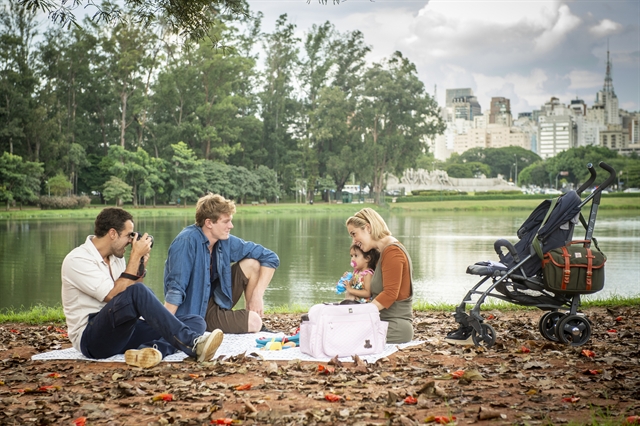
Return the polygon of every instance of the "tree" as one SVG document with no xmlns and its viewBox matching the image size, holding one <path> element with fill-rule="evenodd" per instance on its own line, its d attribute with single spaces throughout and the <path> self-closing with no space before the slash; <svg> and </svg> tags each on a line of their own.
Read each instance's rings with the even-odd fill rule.
<svg viewBox="0 0 640 426">
<path fill-rule="evenodd" d="M 550 182 L 555 182 L 555 177 L 562 171 L 568 172 L 568 176 L 564 176 L 567 182 L 573 183 L 576 187 L 589 178 L 589 173 L 586 164 L 591 163 L 596 167 L 601 161 L 610 162 L 618 157 L 617 153 L 605 147 L 593 146 L 584 146 L 570 149 L 562 152 L 551 158 L 547 159 L 546 166 Z M 595 169 L 598 175 L 594 184 L 599 186 L 609 175 L 602 170 Z"/>
<path fill-rule="evenodd" d="M 347 99 L 344 92 L 336 87 L 327 87 L 320 90 L 316 109 L 310 113 L 310 131 L 313 135 L 312 153 L 318 162 L 318 173 L 324 176 L 329 175 L 340 192 L 351 174 L 358 169 L 353 159 L 353 146 L 358 135 L 352 129 L 349 123 L 349 117 L 354 114 L 355 106 L 355 101 Z"/>
<path fill-rule="evenodd" d="M 469 162 L 467 163 L 458 163 L 449 165 L 446 169 L 447 174 L 451 177 L 456 178 L 473 178 L 478 177 L 481 175 L 489 176 L 491 172 L 490 167 L 485 164 L 478 162 Z"/>
<path fill-rule="evenodd" d="M 258 164 L 262 164 L 272 169 L 278 174 L 282 174 L 286 164 L 290 164 L 296 162 L 291 157 L 295 157 L 300 150 L 292 136 L 291 128 L 294 124 L 299 105 L 294 96 L 293 81 L 298 60 L 298 49 L 295 44 L 300 40 L 294 36 L 295 25 L 287 22 L 287 14 L 278 17 L 274 32 L 266 36 L 264 48 L 266 56 L 264 89 L 259 96 L 261 101 L 263 125 L 262 144 L 257 160 Z M 293 182 L 285 182 L 285 188 Z"/>
<path fill-rule="evenodd" d="M 436 102 L 426 93 L 424 85 L 418 78 L 415 66 L 398 51 L 391 58 L 379 64 L 375 64 L 365 72 L 361 104 L 354 120 L 354 124 L 358 129 L 362 142 L 355 152 L 356 167 L 370 165 L 372 172 L 371 180 L 376 202 L 380 203 L 380 195 L 384 187 L 385 174 L 389 172 L 399 176 L 405 169 L 415 165 L 416 158 L 426 150 L 426 139 L 443 132 L 445 126 L 440 117 Z"/>
<path fill-rule="evenodd" d="M 119 100 L 119 107 L 120 117 L 118 117 L 120 134 L 119 141 L 121 146 L 125 148 L 125 137 L 127 129 L 131 125 L 139 120 L 137 112 L 131 103 L 136 97 L 139 103 L 144 96 L 145 77 L 153 73 L 157 62 L 157 54 L 152 54 L 153 46 L 156 41 L 155 35 L 146 27 L 125 22 L 118 24 L 108 36 L 102 39 L 101 47 L 105 55 L 106 70 L 112 89 Z M 134 138 L 132 137 L 131 145 L 135 146 Z"/>
<path fill-rule="evenodd" d="M 91 19 L 95 22 L 118 23 L 129 21 L 148 27 L 153 21 L 161 21 L 174 33 L 196 39 L 204 38 L 217 15 L 224 13 L 239 17 L 248 16 L 248 6 L 245 0 L 124 0 L 125 6 L 135 12 L 131 15 L 123 14 L 117 3 L 106 1 L 99 6 L 92 0 L 19 0 L 19 3 L 32 13 L 45 12 L 53 22 L 65 26 L 78 25 L 76 18 L 76 11 L 95 7 L 94 15 Z"/>
<path fill-rule="evenodd" d="M 518 170 L 522 170 L 541 159 L 538 155 L 531 151 L 517 146 L 508 146 L 500 148 L 480 148 L 478 147 L 470 149 L 464 152 L 457 158 L 456 162 L 462 163 L 471 162 L 479 162 L 485 164 L 490 167 L 490 174 L 487 176 L 496 177 L 499 175 L 506 176 L 512 175 L 515 178 L 516 165 Z"/>
<path fill-rule="evenodd" d="M 176 194 L 179 200 L 182 199 L 186 208 L 188 200 L 196 201 L 202 194 L 207 183 L 204 176 L 204 160 L 198 159 L 192 150 L 188 148 L 184 142 L 180 142 L 176 144 L 173 144 L 174 154 L 172 158 L 173 168 L 176 184 Z"/>
<path fill-rule="evenodd" d="M 9 210 L 11 202 L 21 202 L 19 203 L 34 201 L 37 199 L 40 188 L 40 178 L 43 172 L 43 167 L 42 163 L 23 161 L 22 157 L 10 153 L 5 151 L 0 158 L 0 201 L 5 201 L 7 210 Z"/>
<path fill-rule="evenodd" d="M 231 171 L 230 166 L 220 162 L 207 160 L 205 162 L 204 173 L 207 184 L 206 188 L 210 192 L 219 194 L 228 198 L 230 197 L 233 190 L 233 186 L 229 178 Z"/>
<path fill-rule="evenodd" d="M 254 172 L 257 178 L 258 190 L 258 195 L 261 199 L 270 200 L 276 200 L 280 197 L 280 193 L 277 182 L 277 177 L 275 172 L 265 166 L 261 165 Z"/>
<path fill-rule="evenodd" d="M 255 197 L 259 195 L 259 181 L 257 176 L 242 166 L 230 166 L 230 173 L 228 177 L 231 185 L 231 197 L 236 199 L 241 204 L 245 203 L 247 197 Z"/>
<path fill-rule="evenodd" d="M 115 176 L 111 176 L 111 178 L 105 183 L 104 188 L 103 195 L 106 200 L 115 200 L 115 205 L 118 206 L 133 199 L 132 187 L 122 180 Z"/>
<path fill-rule="evenodd" d="M 26 11 L 19 7 L 14 0 L 10 0 L 6 9 L 3 4 L 0 10 L 0 149 L 37 162 L 39 158 L 39 150 L 37 145 L 33 145 L 28 137 L 34 133 L 28 131 L 29 126 L 35 124 L 38 117 L 34 117 L 35 105 L 35 93 L 38 82 L 30 52 L 31 44 L 36 34 L 36 25 L 34 13 Z"/>
<path fill-rule="evenodd" d="M 70 193 L 73 189 L 73 185 L 63 173 L 59 172 L 57 175 L 49 179 L 47 184 L 51 193 L 52 193 L 56 196 L 62 196 Z"/>
<path fill-rule="evenodd" d="M 108 156 L 113 160 L 112 165 L 109 170 L 112 175 L 130 183 L 133 191 L 132 195 L 134 207 L 138 205 L 138 187 L 145 182 L 149 173 L 148 168 L 144 166 L 149 163 L 149 156 L 141 147 L 135 152 L 130 152 L 118 145 L 114 145 L 110 147 Z"/>
</svg>

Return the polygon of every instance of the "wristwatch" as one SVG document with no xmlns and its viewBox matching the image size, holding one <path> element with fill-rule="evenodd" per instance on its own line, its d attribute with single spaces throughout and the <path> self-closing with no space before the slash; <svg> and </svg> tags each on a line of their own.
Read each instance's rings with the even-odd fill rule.
<svg viewBox="0 0 640 426">
<path fill-rule="evenodd" d="M 134 281 L 138 281 L 139 279 L 144 277 L 143 275 L 142 277 L 131 274 L 124 272 L 122 274 L 121 272 L 120 278 L 124 278 L 129 279 Z M 146 274 L 146 269 L 145 271 L 145 276 Z"/>
</svg>

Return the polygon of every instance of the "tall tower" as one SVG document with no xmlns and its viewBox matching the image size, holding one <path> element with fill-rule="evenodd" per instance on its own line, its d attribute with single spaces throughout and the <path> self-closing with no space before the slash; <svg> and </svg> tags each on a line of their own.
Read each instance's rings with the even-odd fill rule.
<svg viewBox="0 0 640 426">
<path fill-rule="evenodd" d="M 604 93 L 609 93 L 615 96 L 614 88 L 613 87 L 612 78 L 611 74 L 612 66 L 610 59 L 610 53 L 608 49 L 607 53 L 607 57 L 606 72 L 603 90 Z"/>
<path fill-rule="evenodd" d="M 607 56 L 606 73 L 603 88 L 596 96 L 596 101 L 594 106 L 596 106 L 604 109 L 604 124 L 606 125 L 610 124 L 614 125 L 621 124 L 621 118 L 619 112 L 619 102 L 613 87 L 612 70 L 612 64 L 610 58 L 610 53 L 608 49 Z"/>
</svg>

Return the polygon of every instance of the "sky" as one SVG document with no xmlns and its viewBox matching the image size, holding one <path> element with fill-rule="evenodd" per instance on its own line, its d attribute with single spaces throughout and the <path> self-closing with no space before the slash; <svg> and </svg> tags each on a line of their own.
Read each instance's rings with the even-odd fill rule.
<svg viewBox="0 0 640 426">
<path fill-rule="evenodd" d="M 507 97 L 510 101 L 513 115 L 538 109 L 553 96 L 565 104 L 578 97 L 592 107 L 597 92 L 603 88 L 608 48 L 612 65 L 613 86 L 621 108 L 630 111 L 640 111 L 640 0 L 465 0 L 408 1 L 402 0 L 348 0 L 335 4 L 330 0 L 324 5 L 314 0 L 248 0 L 251 10 L 263 12 L 263 31 L 273 31 L 276 19 L 286 13 L 290 22 L 296 25 L 297 35 L 302 38 L 313 26 L 329 21 L 342 33 L 360 30 L 372 50 L 368 58 L 369 62 L 378 62 L 399 51 L 416 65 L 418 74 L 430 96 L 435 94 L 439 104 L 444 106 L 446 89 L 471 88 L 478 99 L 483 111 L 488 110 L 491 97 Z"/>
</svg>

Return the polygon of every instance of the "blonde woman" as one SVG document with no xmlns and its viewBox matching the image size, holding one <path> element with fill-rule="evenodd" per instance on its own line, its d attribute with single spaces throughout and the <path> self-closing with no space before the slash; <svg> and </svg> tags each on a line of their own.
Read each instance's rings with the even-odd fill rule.
<svg viewBox="0 0 640 426">
<path fill-rule="evenodd" d="M 371 281 L 371 291 L 372 303 L 378 307 L 381 319 L 388 322 L 387 343 L 403 343 L 411 341 L 413 337 L 412 316 L 412 269 L 411 260 L 403 245 L 392 235 L 382 217 L 374 210 L 370 208 L 364 208 L 346 220 L 346 226 L 353 243 L 366 252 L 372 249 L 377 249 L 380 253 L 380 259 Z"/>
</svg>

